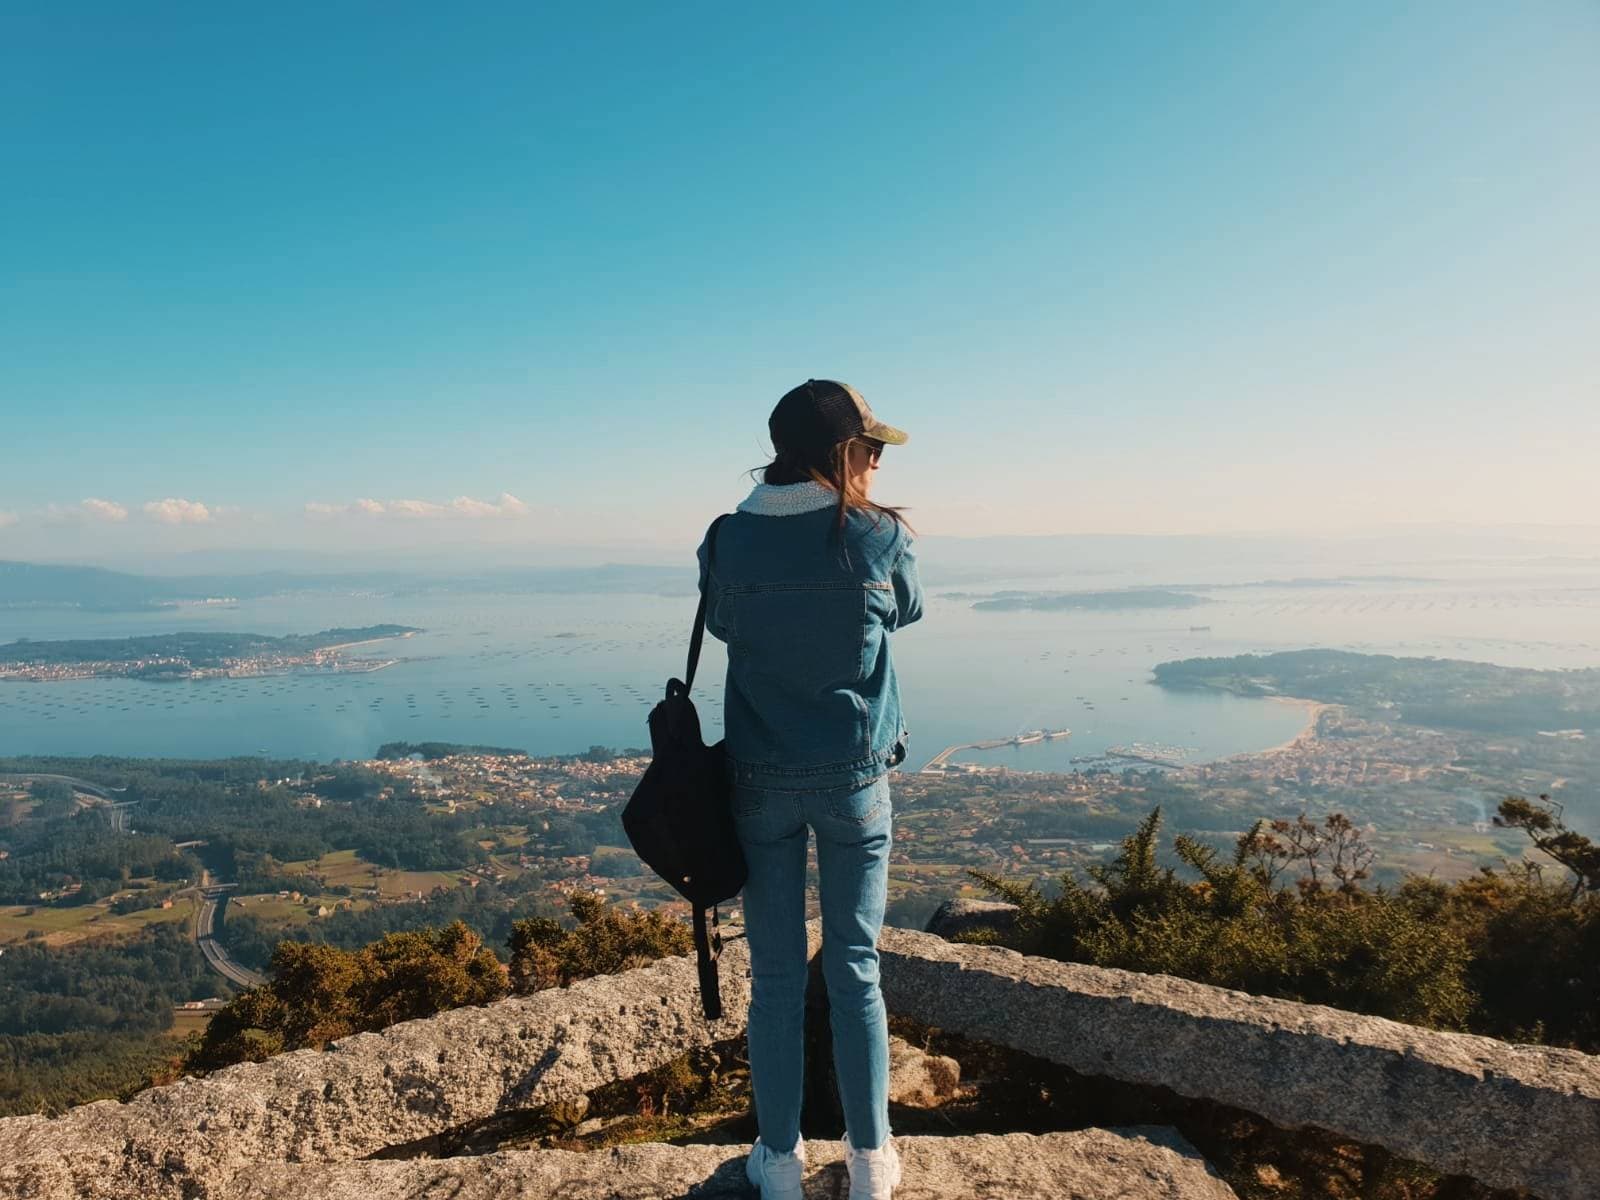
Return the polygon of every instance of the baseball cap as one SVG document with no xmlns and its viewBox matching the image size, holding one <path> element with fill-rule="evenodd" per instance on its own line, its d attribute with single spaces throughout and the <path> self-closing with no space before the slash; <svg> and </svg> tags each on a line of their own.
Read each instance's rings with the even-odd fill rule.
<svg viewBox="0 0 1600 1200">
<path fill-rule="evenodd" d="M 889 444 L 904 445 L 909 439 L 909 434 L 877 419 L 860 393 L 849 385 L 831 380 L 811 379 L 786 393 L 778 402 L 769 419 L 769 431 L 775 446 L 791 451 L 817 453 L 826 452 L 840 442 L 857 437 L 869 438 Z"/>
</svg>

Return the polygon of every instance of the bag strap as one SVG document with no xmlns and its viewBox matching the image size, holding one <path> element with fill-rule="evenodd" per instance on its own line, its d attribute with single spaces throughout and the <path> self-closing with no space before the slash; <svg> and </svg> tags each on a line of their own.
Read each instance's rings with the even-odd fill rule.
<svg viewBox="0 0 1600 1200">
<path fill-rule="evenodd" d="M 709 931 L 706 916 L 706 909 L 697 907 L 693 914 L 693 928 L 696 951 L 699 988 L 701 994 L 703 1014 L 708 1021 L 719 1019 L 722 1015 L 718 969 L 718 962 L 722 948 L 719 923 L 718 908 L 714 904 L 711 908 Z"/>
<path fill-rule="evenodd" d="M 720 525 L 730 514 L 725 513 L 717 517 L 709 527 L 706 535 L 707 555 L 706 577 L 702 582 L 700 598 L 692 632 L 683 689 L 686 694 L 692 687 L 701 650 L 710 591 L 711 574 L 715 558 L 715 538 Z"/>
</svg>

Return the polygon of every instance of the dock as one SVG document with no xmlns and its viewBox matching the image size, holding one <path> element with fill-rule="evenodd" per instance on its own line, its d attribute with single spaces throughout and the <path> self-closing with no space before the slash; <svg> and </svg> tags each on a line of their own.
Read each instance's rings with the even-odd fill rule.
<svg viewBox="0 0 1600 1200">
<path fill-rule="evenodd" d="M 1000 749 L 1009 746 L 1021 746 L 1071 736 L 1071 729 L 1047 730 L 1030 730 L 1010 737 L 949 746 L 930 759 L 920 770 L 925 773 L 937 773 L 943 771 L 949 758 L 959 751 Z"/>
</svg>

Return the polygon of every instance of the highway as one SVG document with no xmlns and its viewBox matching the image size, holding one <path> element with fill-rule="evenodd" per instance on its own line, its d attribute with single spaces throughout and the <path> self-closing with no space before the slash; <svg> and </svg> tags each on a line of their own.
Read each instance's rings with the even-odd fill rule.
<svg viewBox="0 0 1600 1200">
<path fill-rule="evenodd" d="M 199 902 L 194 928 L 196 941 L 211 967 L 234 983 L 246 988 L 259 986 L 267 982 L 265 977 L 244 967 L 231 958 L 223 947 L 215 940 L 216 920 L 220 907 L 232 885 L 213 885 L 203 880 L 198 892 Z"/>
<path fill-rule="evenodd" d="M 112 828 L 119 832 L 128 832 L 129 811 L 137 802 L 120 802 L 117 793 L 127 789 L 109 789 L 75 777 L 45 773 L 0 774 L 0 783 L 25 784 L 37 781 L 53 781 L 67 784 L 75 794 L 74 801 L 82 809 L 96 808 L 105 814 Z"/>
<path fill-rule="evenodd" d="M 91 795 L 103 800 L 113 802 L 118 799 L 114 792 L 103 787 L 74 777 L 47 773 L 25 773 L 23 774 L 0 774 L 0 783 L 15 783 L 26 784 L 37 780 L 62 782 L 67 784 L 75 791 Z"/>
</svg>

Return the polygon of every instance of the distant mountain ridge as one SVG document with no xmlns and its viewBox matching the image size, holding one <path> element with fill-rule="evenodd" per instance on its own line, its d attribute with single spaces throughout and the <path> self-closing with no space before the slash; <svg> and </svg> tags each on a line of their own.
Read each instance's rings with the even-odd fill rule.
<svg viewBox="0 0 1600 1200">
<path fill-rule="evenodd" d="M 0 561 L 0 608 L 69 606 L 98 611 L 124 611 L 154 608 L 194 595 L 177 580 L 154 579 L 96 567 Z"/>
<path fill-rule="evenodd" d="M 96 612 L 144 611 L 217 599 L 252 599 L 292 592 L 360 590 L 376 590 L 394 594 L 419 594 L 469 590 L 567 594 L 587 592 L 684 595 L 694 591 L 693 562 L 682 566 L 614 564 L 577 567 L 512 567 L 468 572 L 379 570 L 321 573 L 277 571 L 261 573 L 145 576 L 96 567 L 0 561 L 0 608 L 73 608 Z"/>
</svg>

